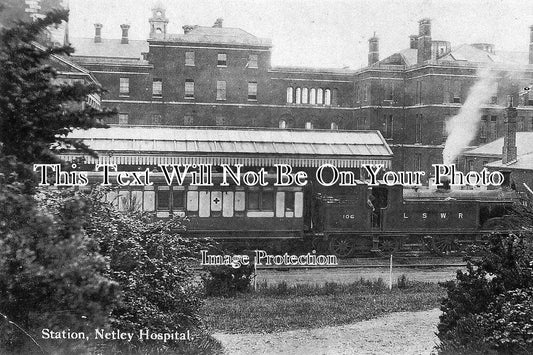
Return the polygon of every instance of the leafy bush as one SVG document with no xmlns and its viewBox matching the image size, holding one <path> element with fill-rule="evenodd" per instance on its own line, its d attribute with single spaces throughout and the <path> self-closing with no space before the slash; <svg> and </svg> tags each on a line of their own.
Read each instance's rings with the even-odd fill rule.
<svg viewBox="0 0 533 355">
<path fill-rule="evenodd" d="M 516 207 L 514 216 L 507 219 L 505 223 L 513 225 L 513 229 L 524 231 L 519 235 L 508 233 L 495 233 L 491 235 L 480 259 L 468 261 L 466 272 L 457 271 L 457 279 L 443 284 L 447 291 L 447 296 L 443 301 L 441 307 L 442 313 L 438 327 L 438 336 L 440 340 L 439 350 L 441 354 L 471 354 L 486 353 L 509 354 L 533 353 L 533 244 L 530 228 L 533 214 L 522 207 Z"/>
<path fill-rule="evenodd" d="M 254 271 L 253 262 L 250 262 L 250 265 L 242 265 L 238 268 L 234 268 L 230 266 L 209 266 L 205 268 L 207 273 L 202 276 L 205 289 L 205 294 L 208 296 L 225 296 L 223 297 L 233 296 L 239 293 L 245 293 L 250 291 L 254 275 L 253 274 Z"/>
<path fill-rule="evenodd" d="M 192 273 L 191 265 L 197 265 L 200 251 L 210 246 L 206 241 L 184 238 L 179 234 L 184 231 L 182 220 L 178 217 L 167 220 L 159 220 L 148 214 L 119 212 L 109 204 L 102 202 L 103 190 L 93 190 L 88 197 L 90 222 L 85 225 L 88 235 L 99 243 L 101 252 L 110 263 L 108 277 L 117 282 L 122 289 L 122 299 L 118 306 L 114 308 L 111 314 L 111 326 L 116 329 L 137 333 L 142 329 L 148 329 L 152 332 L 170 333 L 190 331 L 196 339 L 192 342 L 177 341 L 164 343 L 157 341 L 131 342 L 123 351 L 127 353 L 171 353 L 175 352 L 193 354 L 218 352 L 222 348 L 218 342 L 206 334 L 199 315 L 199 310 L 202 304 L 202 286 Z"/>
</svg>

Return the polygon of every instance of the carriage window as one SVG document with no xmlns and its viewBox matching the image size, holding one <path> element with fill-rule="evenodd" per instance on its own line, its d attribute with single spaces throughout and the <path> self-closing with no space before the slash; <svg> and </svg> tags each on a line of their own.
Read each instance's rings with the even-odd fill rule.
<svg viewBox="0 0 533 355">
<path fill-rule="evenodd" d="M 294 206 L 295 202 L 294 193 L 292 192 L 286 192 L 285 195 L 285 210 L 288 211 L 294 211 Z"/>
<path fill-rule="evenodd" d="M 262 196 L 261 210 L 265 210 L 272 211 L 274 210 L 274 192 L 272 191 L 263 191 Z"/>
<path fill-rule="evenodd" d="M 183 190 L 176 190 L 172 191 L 172 208 L 175 210 L 183 210 L 185 206 L 185 194 Z"/>
<path fill-rule="evenodd" d="M 275 199 L 274 195 L 274 191 L 250 191 L 248 194 L 248 210 L 270 211 L 274 211 L 274 203 Z"/>
<path fill-rule="evenodd" d="M 169 210 L 170 206 L 170 191 L 168 190 L 163 190 L 159 189 L 157 192 L 157 199 L 156 204 L 157 210 L 162 210 L 166 211 Z"/>
<path fill-rule="evenodd" d="M 260 195 L 259 191 L 250 191 L 248 194 L 248 209 L 253 210 L 259 210 L 260 204 Z"/>
</svg>

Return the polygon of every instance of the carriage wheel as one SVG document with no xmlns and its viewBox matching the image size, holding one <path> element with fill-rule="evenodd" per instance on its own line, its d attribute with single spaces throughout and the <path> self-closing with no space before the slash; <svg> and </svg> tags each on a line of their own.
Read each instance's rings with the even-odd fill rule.
<svg viewBox="0 0 533 355">
<path fill-rule="evenodd" d="M 382 253 L 388 255 L 393 254 L 397 252 L 402 249 L 403 241 L 399 238 L 390 238 L 384 239 L 382 237 L 379 243 L 379 248 Z"/>
<path fill-rule="evenodd" d="M 350 256 L 354 253 L 355 249 L 355 244 L 354 239 L 346 236 L 335 236 L 330 240 L 329 247 L 330 251 L 335 255 L 342 258 L 346 258 Z"/>
<path fill-rule="evenodd" d="M 437 236 L 437 237 L 432 238 L 432 242 L 431 249 L 435 254 L 440 255 L 445 255 L 454 254 L 462 251 L 462 245 L 458 242 L 456 238 L 452 237 L 447 237 L 445 236 L 441 237 Z"/>
</svg>

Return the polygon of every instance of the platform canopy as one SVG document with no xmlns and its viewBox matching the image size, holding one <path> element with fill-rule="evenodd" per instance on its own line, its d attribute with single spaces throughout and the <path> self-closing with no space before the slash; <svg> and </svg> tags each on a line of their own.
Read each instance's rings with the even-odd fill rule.
<svg viewBox="0 0 533 355">
<path fill-rule="evenodd" d="M 289 164 L 295 167 L 316 167 L 328 163 L 340 167 L 350 168 L 359 167 L 363 164 L 382 164 L 389 169 L 393 153 L 379 131 L 294 130 L 278 129 L 195 127 L 127 126 L 113 126 L 107 129 L 95 129 L 73 132 L 67 137 L 81 139 L 100 155 L 98 159 L 71 151 L 62 154 L 62 159 L 69 161 L 83 156 L 87 164 L 102 163 L 112 163 L 124 165 L 144 165 L 200 163 L 217 165 L 222 164 L 242 164 L 246 166 L 270 167 L 276 164 Z"/>
</svg>

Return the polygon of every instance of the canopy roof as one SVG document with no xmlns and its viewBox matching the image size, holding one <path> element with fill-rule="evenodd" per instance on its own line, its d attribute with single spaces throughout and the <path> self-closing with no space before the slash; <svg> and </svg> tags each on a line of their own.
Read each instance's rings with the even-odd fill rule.
<svg viewBox="0 0 533 355">
<path fill-rule="evenodd" d="M 393 153 L 379 131 L 290 130 L 274 129 L 257 129 L 204 127 L 114 126 L 108 129 L 95 129 L 74 132 L 68 137 L 82 139 L 92 149 L 99 154 L 98 160 L 85 155 L 87 163 L 101 162 L 134 165 L 170 164 L 181 163 L 232 164 L 240 163 L 249 166 L 268 166 L 283 163 L 304 167 L 316 167 L 328 163 L 341 167 L 358 167 L 362 164 L 383 164 L 389 168 Z M 63 155 L 64 159 L 68 160 L 81 156 L 72 151 Z"/>
</svg>

